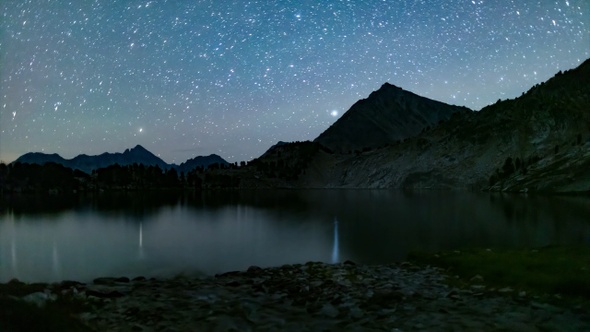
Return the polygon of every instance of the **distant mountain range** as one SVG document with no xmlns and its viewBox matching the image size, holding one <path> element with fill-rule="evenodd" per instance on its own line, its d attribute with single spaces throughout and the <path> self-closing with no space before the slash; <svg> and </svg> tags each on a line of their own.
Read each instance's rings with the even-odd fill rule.
<svg viewBox="0 0 590 332">
<path fill-rule="evenodd" d="M 107 167 L 116 164 L 123 166 L 130 165 L 135 163 L 147 166 L 157 166 L 164 170 L 173 168 L 179 172 L 187 172 L 198 167 L 207 167 L 212 164 L 217 163 L 224 165 L 229 163 L 218 155 L 200 156 L 188 160 L 180 165 L 168 164 L 140 145 L 138 145 L 131 149 L 127 149 L 122 153 L 105 153 L 94 156 L 90 156 L 83 154 L 77 156 L 71 159 L 65 159 L 57 154 L 48 154 L 36 152 L 26 153 L 14 161 L 15 163 L 44 164 L 50 162 L 56 163 L 73 169 L 77 169 L 89 174 L 94 170 Z"/>
<path fill-rule="evenodd" d="M 206 168 L 211 165 L 215 164 L 224 165 L 228 165 L 229 163 L 221 157 L 215 154 L 213 154 L 206 156 L 198 156 L 194 158 L 188 160 L 182 163 L 178 166 L 170 165 L 171 167 L 175 167 L 178 173 L 182 172 L 186 173 L 196 168 L 201 167 Z"/>
<path fill-rule="evenodd" d="M 558 73 L 546 82 L 538 84 L 518 98 L 496 102 L 478 112 L 428 99 L 387 83 L 364 99 L 357 102 L 337 121 L 313 141 L 287 143 L 279 142 L 259 157 L 240 167 L 216 169 L 199 179 L 199 186 L 206 188 L 228 187 L 235 188 L 350 188 L 461 189 L 526 192 L 590 192 L 590 58 L 575 69 Z M 221 157 L 215 155 L 194 158 L 180 165 L 169 165 L 139 145 L 122 153 L 105 153 L 99 156 L 80 155 L 68 161 L 55 154 L 27 153 L 16 162 L 39 163 L 53 162 L 86 172 L 116 163 L 126 165 L 134 163 L 158 166 L 163 169 L 174 168 L 185 173 L 189 170 L 214 163 L 227 164 Z"/>
</svg>

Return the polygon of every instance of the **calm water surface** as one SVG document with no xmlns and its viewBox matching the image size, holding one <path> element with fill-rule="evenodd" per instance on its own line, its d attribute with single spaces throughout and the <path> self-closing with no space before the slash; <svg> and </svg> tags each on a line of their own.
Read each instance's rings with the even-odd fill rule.
<svg viewBox="0 0 590 332">
<path fill-rule="evenodd" d="M 402 260 L 413 250 L 433 251 L 468 247 L 519 248 L 561 244 L 590 245 L 590 198 L 507 195 L 460 192 L 415 192 L 355 190 L 307 190 L 294 191 L 215 192 L 183 195 L 167 193 L 139 194 L 105 194 L 74 198 L 52 197 L 26 197 L 6 199 L 0 207 L 0 283 L 15 278 L 25 281 L 55 281 L 67 279 L 87 281 L 99 276 L 170 276 L 182 273 L 213 273 L 244 269 L 251 265 L 270 266 L 311 261 L 337 262 L 347 260 L 363 263 L 384 263 Z"/>
</svg>

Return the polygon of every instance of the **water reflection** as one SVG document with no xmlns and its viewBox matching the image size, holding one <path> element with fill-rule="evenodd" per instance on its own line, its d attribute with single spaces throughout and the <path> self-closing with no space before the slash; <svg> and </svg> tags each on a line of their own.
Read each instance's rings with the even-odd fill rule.
<svg viewBox="0 0 590 332">
<path fill-rule="evenodd" d="M 339 258 L 339 244 L 338 225 L 338 221 L 335 217 L 334 222 L 334 236 L 333 243 L 332 256 L 331 263 L 337 263 L 340 261 Z"/>
<path fill-rule="evenodd" d="M 143 224 L 141 221 L 139 224 L 139 258 L 142 259 L 144 258 L 143 239 Z"/>
<path fill-rule="evenodd" d="M 339 262 L 349 260 L 365 263 L 379 263 L 403 260 L 410 250 L 432 251 L 465 247 L 490 247 L 511 248 L 536 247 L 554 244 L 590 244 L 590 199 L 586 197 L 557 197 L 508 195 L 456 192 L 423 192 L 327 190 L 226 192 L 221 191 L 192 194 L 132 193 L 119 193 L 110 198 L 97 195 L 77 198 L 68 208 L 43 210 L 39 202 L 30 214 L 21 203 L 17 209 L 9 205 L 0 216 L 0 282 L 16 277 L 26 281 L 56 281 L 62 279 L 89 280 L 98 276 L 162 276 L 200 272 L 209 274 L 245 268 L 251 265 L 270 266 L 311 261 Z"/>
<path fill-rule="evenodd" d="M 78 195 L 8 195 L 0 197 L 0 207 L 6 208 L 0 210 L 12 214 L 17 218 L 21 216 L 39 215 L 45 217 L 58 217 L 61 213 L 73 210 L 80 211 L 89 211 L 107 216 L 122 215 L 139 220 L 159 212 L 159 208 L 176 206 L 185 199 L 185 193 L 173 191 L 158 191 L 156 192 L 131 192 L 85 193 Z M 189 195 L 194 198 L 194 194 Z"/>
<path fill-rule="evenodd" d="M 11 274 L 14 275 L 18 275 L 18 267 L 17 269 L 18 264 L 17 259 L 16 244 L 14 236 L 11 239 L 11 267 L 12 269 Z"/>
<path fill-rule="evenodd" d="M 61 275 L 61 271 L 60 264 L 58 249 L 55 241 L 53 241 L 52 250 L 52 267 L 53 275 L 54 275 L 59 279 Z"/>
</svg>

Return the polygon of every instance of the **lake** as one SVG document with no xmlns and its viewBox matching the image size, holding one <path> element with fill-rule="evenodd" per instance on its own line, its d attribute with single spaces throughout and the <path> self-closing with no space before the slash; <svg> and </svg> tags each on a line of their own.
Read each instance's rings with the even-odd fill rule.
<svg viewBox="0 0 590 332">
<path fill-rule="evenodd" d="M 550 245 L 590 245 L 590 196 L 545 196 L 436 191 L 407 192 L 382 190 L 268 190 L 264 191 L 220 191 L 184 194 L 163 192 L 145 193 L 107 193 L 69 197 L 51 196 L 5 197 L 0 206 L 0 283 L 15 278 L 28 282 L 69 280 L 88 281 L 100 276 L 163 277 L 181 274 L 211 274 L 234 270 L 243 270 L 254 264 L 263 267 L 311 261 L 336 262 L 350 260 L 360 263 L 386 263 L 403 260 L 411 250 L 433 251 L 473 247 L 496 248 L 526 248 Z"/>
</svg>

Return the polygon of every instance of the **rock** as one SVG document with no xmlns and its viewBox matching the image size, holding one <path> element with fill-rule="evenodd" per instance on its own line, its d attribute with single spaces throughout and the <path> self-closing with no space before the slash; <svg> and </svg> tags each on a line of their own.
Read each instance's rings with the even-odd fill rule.
<svg viewBox="0 0 590 332">
<path fill-rule="evenodd" d="M 124 283 L 129 283 L 130 281 L 131 280 L 127 277 L 119 277 L 114 280 L 115 282 Z"/>
<path fill-rule="evenodd" d="M 485 289 L 487 287 L 484 285 L 471 285 L 470 288 L 476 291 L 481 291 Z"/>
<path fill-rule="evenodd" d="M 533 300 L 530 304 L 532 308 L 538 310 L 542 310 L 550 312 L 554 312 L 558 311 L 558 308 L 554 306 L 549 304 L 541 303 L 534 301 Z"/>
<path fill-rule="evenodd" d="M 234 276 L 238 276 L 243 272 L 237 271 L 229 271 L 231 272 L 227 272 L 219 274 L 215 274 L 216 279 L 217 278 L 221 278 Z"/>
<path fill-rule="evenodd" d="M 322 286 L 324 282 L 321 280 L 315 280 L 309 283 L 309 285 L 310 287 L 314 288 Z"/>
<path fill-rule="evenodd" d="M 247 273 L 253 275 L 257 275 L 263 273 L 263 269 L 257 266 L 251 266 L 247 269 Z"/>
<path fill-rule="evenodd" d="M 472 282 L 480 282 L 478 283 L 484 282 L 484 278 L 480 275 L 478 274 L 476 275 L 469 280 Z"/>
<path fill-rule="evenodd" d="M 355 306 L 353 307 L 351 307 L 349 311 L 349 316 L 353 319 L 360 319 L 364 315 L 362 310 L 359 307 Z"/>
<path fill-rule="evenodd" d="M 140 276 L 133 278 L 132 281 L 135 282 L 141 282 L 146 280 L 146 278 L 142 276 Z"/>
<path fill-rule="evenodd" d="M 324 306 L 319 310 L 319 314 L 324 315 L 331 318 L 334 318 L 339 315 L 339 310 L 335 308 L 332 304 L 324 304 Z"/>
<path fill-rule="evenodd" d="M 233 280 L 224 284 L 227 286 L 232 287 L 238 287 L 242 284 L 240 282 L 236 280 Z"/>
<path fill-rule="evenodd" d="M 350 260 L 345 260 L 347 261 L 343 262 L 343 265 L 348 265 L 353 266 L 357 265 L 356 263 Z"/>
<path fill-rule="evenodd" d="M 77 281 L 73 281 L 67 280 L 65 281 L 61 281 L 63 282 L 59 283 L 59 288 L 62 289 L 78 288 L 85 286 L 85 284 Z"/>
<path fill-rule="evenodd" d="M 370 304 L 380 306 L 380 307 L 385 306 L 389 306 L 393 305 L 398 302 L 406 299 L 406 295 L 400 291 L 382 290 L 376 290 L 370 298 L 368 302 Z"/>
<path fill-rule="evenodd" d="M 512 288 L 508 287 L 505 287 L 497 290 L 499 291 L 497 292 L 502 293 L 510 293 L 514 291 Z"/>
<path fill-rule="evenodd" d="M 399 264 L 400 266 L 400 267 L 404 268 L 408 268 L 413 266 L 414 265 L 409 262 L 405 261 Z"/>
<path fill-rule="evenodd" d="M 491 292 L 475 292 L 473 288 L 459 289 L 446 285 L 444 272 L 435 268 L 405 268 L 396 264 L 375 266 L 314 263 L 268 268 L 249 267 L 248 271 L 217 275 L 216 277 L 154 280 L 143 281 L 140 285 L 114 282 L 110 285 L 90 285 L 86 291 L 88 306 L 78 316 L 90 330 L 102 331 L 119 330 L 205 330 L 220 331 L 228 329 L 249 331 L 256 330 L 282 330 L 299 331 L 344 330 L 379 331 L 412 330 L 419 327 L 425 330 L 485 330 L 513 327 L 534 331 L 544 327 L 554 331 L 562 325 L 575 330 L 590 330 L 590 322 L 585 319 L 585 310 L 564 310 L 558 307 L 532 302 L 529 298 L 503 295 Z M 507 293 L 513 292 L 512 288 L 506 288 Z"/>
<path fill-rule="evenodd" d="M 86 296 L 88 297 L 93 296 L 98 298 L 105 299 L 117 298 L 125 296 L 126 295 L 116 290 L 105 290 L 87 289 L 86 292 Z"/>
<path fill-rule="evenodd" d="M 116 282 L 116 278 L 108 277 L 101 277 L 93 280 L 93 283 L 97 285 L 111 285 L 115 283 Z"/>
<path fill-rule="evenodd" d="M 22 299 L 27 302 L 35 305 L 38 307 L 44 307 L 46 304 L 48 302 L 57 300 L 57 295 L 49 292 L 47 289 L 45 292 L 37 292 L 29 294 L 23 297 Z"/>
<path fill-rule="evenodd" d="M 445 295 L 444 297 L 449 298 L 453 297 L 454 296 L 458 295 L 458 292 L 456 290 L 452 290 L 450 291 L 446 294 Z"/>
</svg>

